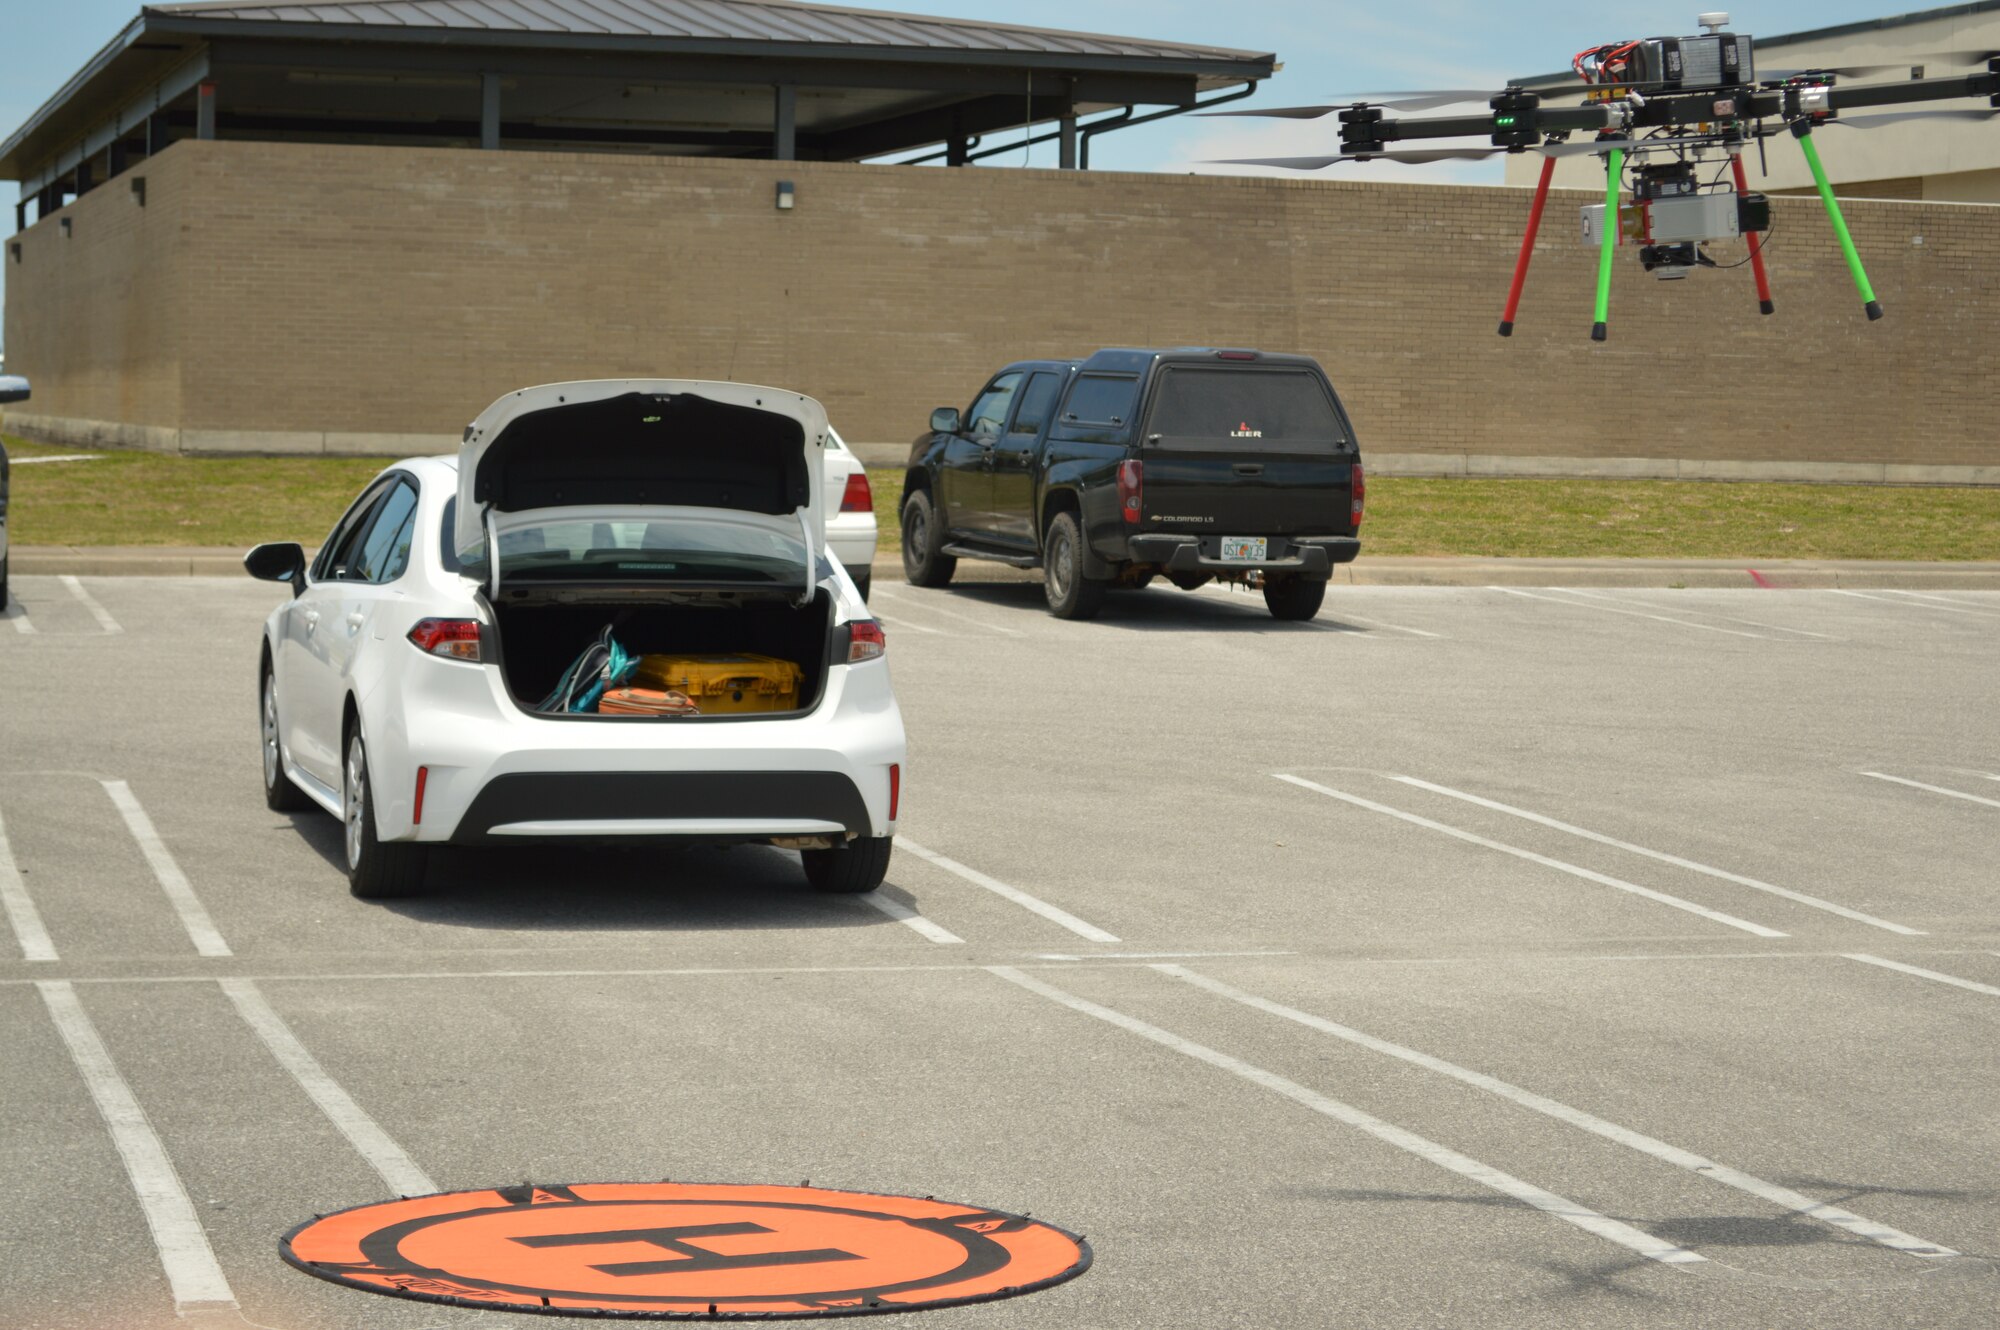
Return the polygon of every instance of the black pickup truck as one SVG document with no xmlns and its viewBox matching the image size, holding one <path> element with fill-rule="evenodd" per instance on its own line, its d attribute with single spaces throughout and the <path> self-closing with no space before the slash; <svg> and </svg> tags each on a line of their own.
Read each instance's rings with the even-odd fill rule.
<svg viewBox="0 0 2000 1330">
<path fill-rule="evenodd" d="M 999 371 L 966 411 L 940 407 L 911 451 L 902 510 L 902 554 L 910 583 L 943 587 L 964 557 L 1044 569 L 1048 607 L 1060 618 L 1089 619 L 1113 586 L 1142 587 L 1159 575 L 1190 591 L 1214 579 L 1260 586 L 1273 616 L 1310 620 L 1320 608 L 1333 566 L 1356 557 L 1364 494 L 1363 470 L 1353 430 L 1325 371 L 1311 358 L 1246 350 L 1188 348 L 1173 350 L 1106 349 L 1083 360 L 1023 361 Z"/>
</svg>

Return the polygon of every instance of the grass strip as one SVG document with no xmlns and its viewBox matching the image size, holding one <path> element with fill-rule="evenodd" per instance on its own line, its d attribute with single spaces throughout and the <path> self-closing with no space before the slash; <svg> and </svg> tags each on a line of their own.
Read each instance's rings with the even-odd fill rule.
<svg viewBox="0 0 2000 1330">
<path fill-rule="evenodd" d="M 1408 479 L 1370 477 L 1363 555 L 1573 558 L 2000 560 L 2000 488 L 1845 486 L 1736 482 L 1534 479 Z M 116 451 L 87 462 L 55 462 L 14 468 L 10 539 L 23 545 L 249 545 L 268 540 L 320 541 L 384 459 L 362 458 L 196 458 Z M 896 550 L 903 474 L 894 468 L 869 471 L 883 551 Z M 7 438 L 5 444 L 16 459 L 76 452 Z"/>
</svg>

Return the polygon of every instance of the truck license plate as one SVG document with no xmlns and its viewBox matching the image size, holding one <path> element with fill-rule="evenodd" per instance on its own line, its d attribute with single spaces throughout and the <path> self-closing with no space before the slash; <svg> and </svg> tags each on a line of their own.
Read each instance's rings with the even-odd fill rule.
<svg viewBox="0 0 2000 1330">
<path fill-rule="evenodd" d="M 1268 538 L 1258 537 L 1222 537 L 1219 557 L 1224 561 L 1235 562 L 1262 562 L 1268 559 Z"/>
</svg>

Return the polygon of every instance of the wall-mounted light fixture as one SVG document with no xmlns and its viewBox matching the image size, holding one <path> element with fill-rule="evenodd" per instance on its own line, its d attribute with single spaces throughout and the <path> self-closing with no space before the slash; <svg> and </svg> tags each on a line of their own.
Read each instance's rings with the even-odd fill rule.
<svg viewBox="0 0 2000 1330">
<path fill-rule="evenodd" d="M 792 181 L 784 180 L 777 182 L 775 207 L 780 210 L 792 210 L 795 205 L 795 187 Z"/>
<path fill-rule="evenodd" d="M 60 230 L 65 238 L 69 238 L 72 233 L 72 225 L 73 221 L 72 217 L 65 215 L 59 219 Z"/>
<path fill-rule="evenodd" d="M 147 199 L 147 182 L 145 176 L 134 176 L 131 180 L 130 185 L 131 191 L 140 207 L 145 207 Z"/>
</svg>

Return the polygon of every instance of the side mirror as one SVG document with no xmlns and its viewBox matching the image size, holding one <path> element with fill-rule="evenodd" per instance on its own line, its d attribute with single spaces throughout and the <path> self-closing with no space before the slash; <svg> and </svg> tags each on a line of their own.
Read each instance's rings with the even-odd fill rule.
<svg viewBox="0 0 2000 1330">
<path fill-rule="evenodd" d="M 30 400 L 30 384 L 27 379 L 19 376 L 0 375 L 0 404 Z"/>
<path fill-rule="evenodd" d="M 302 546 L 294 541 L 260 544 L 244 556 L 244 567 L 251 576 L 261 580 L 290 583 L 296 595 L 305 588 L 305 577 L 307 562 Z"/>
<path fill-rule="evenodd" d="M 932 432 L 955 434 L 961 432 L 962 424 L 959 408 L 954 407 L 940 407 L 931 412 L 930 425 Z"/>
</svg>

